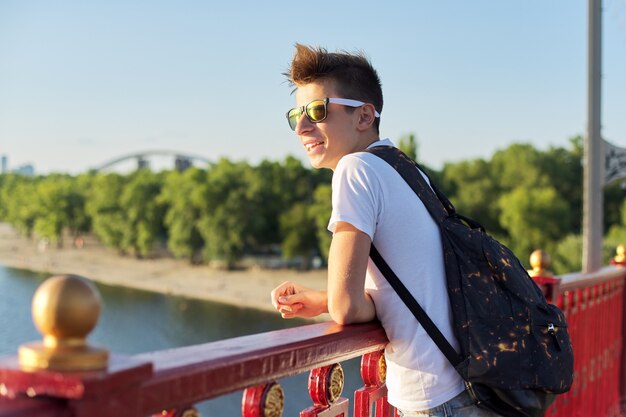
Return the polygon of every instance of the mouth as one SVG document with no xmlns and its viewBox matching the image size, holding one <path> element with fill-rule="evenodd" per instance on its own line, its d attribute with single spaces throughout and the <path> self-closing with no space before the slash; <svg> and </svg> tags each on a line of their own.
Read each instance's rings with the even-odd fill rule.
<svg viewBox="0 0 626 417">
<path fill-rule="evenodd" d="M 303 144 L 307 152 L 310 152 L 319 146 L 323 145 L 325 143 L 322 141 L 312 141 L 314 142 L 310 142 Z"/>
</svg>

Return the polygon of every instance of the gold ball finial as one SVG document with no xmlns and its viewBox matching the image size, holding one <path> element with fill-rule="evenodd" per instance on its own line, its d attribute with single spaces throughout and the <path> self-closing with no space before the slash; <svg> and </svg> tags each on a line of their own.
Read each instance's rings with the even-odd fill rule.
<svg viewBox="0 0 626 417">
<path fill-rule="evenodd" d="M 48 369 L 64 371 L 92 370 L 105 368 L 108 360 L 108 352 L 103 349 L 91 347 L 86 343 L 86 337 L 96 325 L 100 313 L 101 299 L 97 289 L 91 282 L 84 278 L 74 275 L 63 275 L 50 278 L 40 285 L 33 298 L 32 307 L 33 319 L 37 328 L 44 337 L 42 342 L 32 342 L 19 347 L 19 364 L 26 369 Z"/>
<path fill-rule="evenodd" d="M 616 255 L 614 258 L 614 262 L 617 263 L 621 264 L 626 263 L 626 247 L 622 244 L 621 244 L 617 246 L 616 251 Z"/>
<path fill-rule="evenodd" d="M 530 262 L 532 269 L 529 273 L 532 277 L 539 276 L 552 276 L 552 273 L 549 269 L 551 265 L 551 259 L 547 252 L 538 248 L 537 250 L 533 251 L 530 257 Z"/>
</svg>

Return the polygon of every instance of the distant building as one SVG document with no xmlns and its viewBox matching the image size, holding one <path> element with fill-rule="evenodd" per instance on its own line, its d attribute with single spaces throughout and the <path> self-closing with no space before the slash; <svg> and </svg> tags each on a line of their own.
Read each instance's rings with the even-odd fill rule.
<svg viewBox="0 0 626 417">
<path fill-rule="evenodd" d="M 192 161 L 188 158 L 177 156 L 175 159 L 175 169 L 179 172 L 183 172 L 192 166 Z"/>
<path fill-rule="evenodd" d="M 145 158 L 143 157 L 139 157 L 135 160 L 137 160 L 137 170 L 146 169 L 150 169 L 150 165 L 149 161 Z"/>
<path fill-rule="evenodd" d="M 27 176 L 35 176 L 35 170 L 33 164 L 25 164 L 18 167 L 12 170 L 9 170 L 8 156 L 4 154 L 0 156 L 0 174 L 11 173 Z"/>
<path fill-rule="evenodd" d="M 35 172 L 34 167 L 32 164 L 26 164 L 21 166 L 11 171 L 13 172 L 13 173 L 26 176 L 34 176 Z"/>
</svg>

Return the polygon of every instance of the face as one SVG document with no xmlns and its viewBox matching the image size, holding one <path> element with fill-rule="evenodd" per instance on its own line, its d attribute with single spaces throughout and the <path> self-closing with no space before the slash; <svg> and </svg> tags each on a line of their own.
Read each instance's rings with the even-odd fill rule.
<svg viewBox="0 0 626 417">
<path fill-rule="evenodd" d="M 311 163 L 314 168 L 328 168 L 334 170 L 340 158 L 347 154 L 364 149 L 361 143 L 358 127 L 359 115 L 358 109 L 349 113 L 343 105 L 332 103 L 327 103 L 327 118 L 319 123 L 312 123 L 305 115 L 301 116 L 295 129 L 296 134 L 298 135 Z M 314 100 L 330 97 L 340 97 L 331 82 L 316 82 L 297 87 L 296 92 L 296 107 L 304 106 Z"/>
</svg>

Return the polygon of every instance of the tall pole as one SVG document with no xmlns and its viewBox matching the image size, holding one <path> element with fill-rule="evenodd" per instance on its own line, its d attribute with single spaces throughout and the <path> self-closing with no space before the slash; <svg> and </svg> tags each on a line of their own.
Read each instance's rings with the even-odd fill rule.
<svg viewBox="0 0 626 417">
<path fill-rule="evenodd" d="M 591 272 L 600 268 L 602 263 L 603 210 L 603 189 L 602 166 L 604 158 L 601 134 L 601 8 L 601 0 L 588 0 L 588 118 L 587 133 L 585 141 L 583 206 L 583 272 Z"/>
</svg>

